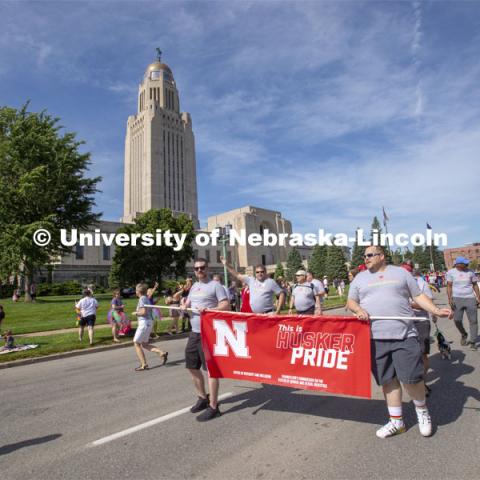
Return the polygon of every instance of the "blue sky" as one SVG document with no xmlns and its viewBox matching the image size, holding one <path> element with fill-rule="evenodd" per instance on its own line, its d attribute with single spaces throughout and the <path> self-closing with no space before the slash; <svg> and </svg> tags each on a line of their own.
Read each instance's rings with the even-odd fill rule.
<svg viewBox="0 0 480 480">
<path fill-rule="evenodd" d="M 0 2 L 0 104 L 18 107 L 29 98 L 32 110 L 46 109 L 60 118 L 68 130 L 76 131 L 92 155 L 92 174 L 104 176 L 96 204 L 106 219 L 118 220 L 123 210 L 123 151 L 127 116 L 135 113 L 137 89 L 145 67 L 155 58 L 155 47 L 160 46 L 176 80 L 180 92 L 181 110 L 191 112 L 196 140 L 200 216 L 203 224 L 210 215 L 249 204 L 281 211 L 297 232 L 316 232 L 320 227 L 332 232 L 351 232 L 358 226 L 369 228 L 373 214 L 380 217 L 383 204 L 390 218 L 390 231 L 423 232 L 427 220 L 435 230 L 449 233 L 449 247 L 480 240 L 480 61 L 480 2 L 290 2 L 286 1 L 188 2 Z"/>
</svg>

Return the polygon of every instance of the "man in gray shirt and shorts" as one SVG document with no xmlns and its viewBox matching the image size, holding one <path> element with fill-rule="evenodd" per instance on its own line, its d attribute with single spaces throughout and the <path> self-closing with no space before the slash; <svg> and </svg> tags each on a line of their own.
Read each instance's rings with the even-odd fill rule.
<svg viewBox="0 0 480 480">
<path fill-rule="evenodd" d="M 190 322 L 192 327 L 185 351 L 186 367 L 190 372 L 198 397 L 196 404 L 190 409 L 193 414 L 206 410 L 196 418 L 200 421 L 208 421 L 220 415 L 218 401 L 219 379 L 208 377 L 210 395 L 206 394 L 204 376 L 199 368 L 207 369 L 201 342 L 201 328 L 200 313 L 207 309 L 227 311 L 231 309 L 224 289 L 221 284 L 210 279 L 208 273 L 208 261 L 199 257 L 194 263 L 194 270 L 197 281 L 190 289 L 187 299 L 181 308 L 185 309 L 190 308 L 194 309 Z"/>
<path fill-rule="evenodd" d="M 273 295 L 276 294 L 279 299 L 275 310 L 275 314 L 280 314 L 282 308 L 285 300 L 285 293 L 273 279 L 267 277 L 266 273 L 266 269 L 264 265 L 257 265 L 255 268 L 255 277 L 240 274 L 230 265 L 226 261 L 225 257 L 220 257 L 222 262 L 226 267 L 230 274 L 240 281 L 248 285 L 250 293 L 250 305 L 253 313 L 274 313 Z"/>
<path fill-rule="evenodd" d="M 440 309 L 434 305 L 431 299 L 421 293 L 413 276 L 402 268 L 386 264 L 384 248 L 378 246 L 369 246 L 365 252 L 365 262 L 367 270 L 358 274 L 350 285 L 347 307 L 360 319 L 369 320 L 371 315 L 381 319 L 371 321 L 371 345 L 372 371 L 377 383 L 382 386 L 388 408 L 390 419 L 388 423 L 375 432 L 379 438 L 387 438 L 406 431 L 402 413 L 402 383 L 415 404 L 420 432 L 423 436 L 430 436 L 432 432 L 432 423 L 426 404 L 422 356 L 413 320 L 394 320 L 380 317 L 413 317 L 414 313 L 410 305 L 410 297 L 422 309 L 440 317 L 449 317 L 451 313 L 450 309 Z"/>
</svg>

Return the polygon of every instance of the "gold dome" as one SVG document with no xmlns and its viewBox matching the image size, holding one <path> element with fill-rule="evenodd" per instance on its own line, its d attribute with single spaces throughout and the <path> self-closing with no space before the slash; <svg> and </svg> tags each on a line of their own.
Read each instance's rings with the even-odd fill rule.
<svg viewBox="0 0 480 480">
<path fill-rule="evenodd" d="M 165 70 L 166 71 L 172 75 L 173 75 L 171 70 L 169 66 L 165 64 L 158 61 L 155 61 L 148 66 L 145 73 L 148 75 L 149 74 L 153 71 Z"/>
</svg>

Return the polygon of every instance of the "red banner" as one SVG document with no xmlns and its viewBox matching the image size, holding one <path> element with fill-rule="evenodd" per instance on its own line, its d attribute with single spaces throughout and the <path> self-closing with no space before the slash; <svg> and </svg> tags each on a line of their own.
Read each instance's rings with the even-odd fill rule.
<svg viewBox="0 0 480 480">
<path fill-rule="evenodd" d="M 231 378 L 303 389 L 315 390 L 361 397 L 371 398 L 370 353 L 370 329 L 368 323 L 352 317 L 322 316 L 273 316 L 213 311 L 207 311 L 201 314 L 202 343 L 209 373 L 214 378 Z"/>
</svg>

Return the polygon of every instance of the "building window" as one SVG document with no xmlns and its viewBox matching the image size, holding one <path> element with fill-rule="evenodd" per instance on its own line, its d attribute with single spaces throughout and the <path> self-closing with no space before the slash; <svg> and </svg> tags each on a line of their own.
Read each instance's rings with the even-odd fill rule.
<svg viewBox="0 0 480 480">
<path fill-rule="evenodd" d="M 260 225 L 260 234 L 263 235 L 264 230 L 264 226 L 262 225 Z"/>
<path fill-rule="evenodd" d="M 78 245 L 76 245 L 75 258 L 77 260 L 83 260 L 84 258 L 84 246 Z"/>
<path fill-rule="evenodd" d="M 106 245 L 103 245 L 103 260 L 110 260 L 111 258 L 111 247 Z"/>
<path fill-rule="evenodd" d="M 198 259 L 198 250 L 194 250 L 194 260 Z"/>
<path fill-rule="evenodd" d="M 227 251 L 227 262 L 230 264 L 232 264 L 232 253 L 231 251 Z"/>
<path fill-rule="evenodd" d="M 205 258 L 209 264 L 210 260 L 210 250 L 206 249 L 208 250 L 205 250 Z"/>
<path fill-rule="evenodd" d="M 221 258 L 221 252 L 222 251 L 218 250 L 216 252 L 216 259 L 217 263 L 221 263 L 220 256 Z"/>
<path fill-rule="evenodd" d="M 264 265 L 265 267 L 266 263 L 266 255 L 262 255 L 261 258 L 262 265 Z"/>
</svg>

